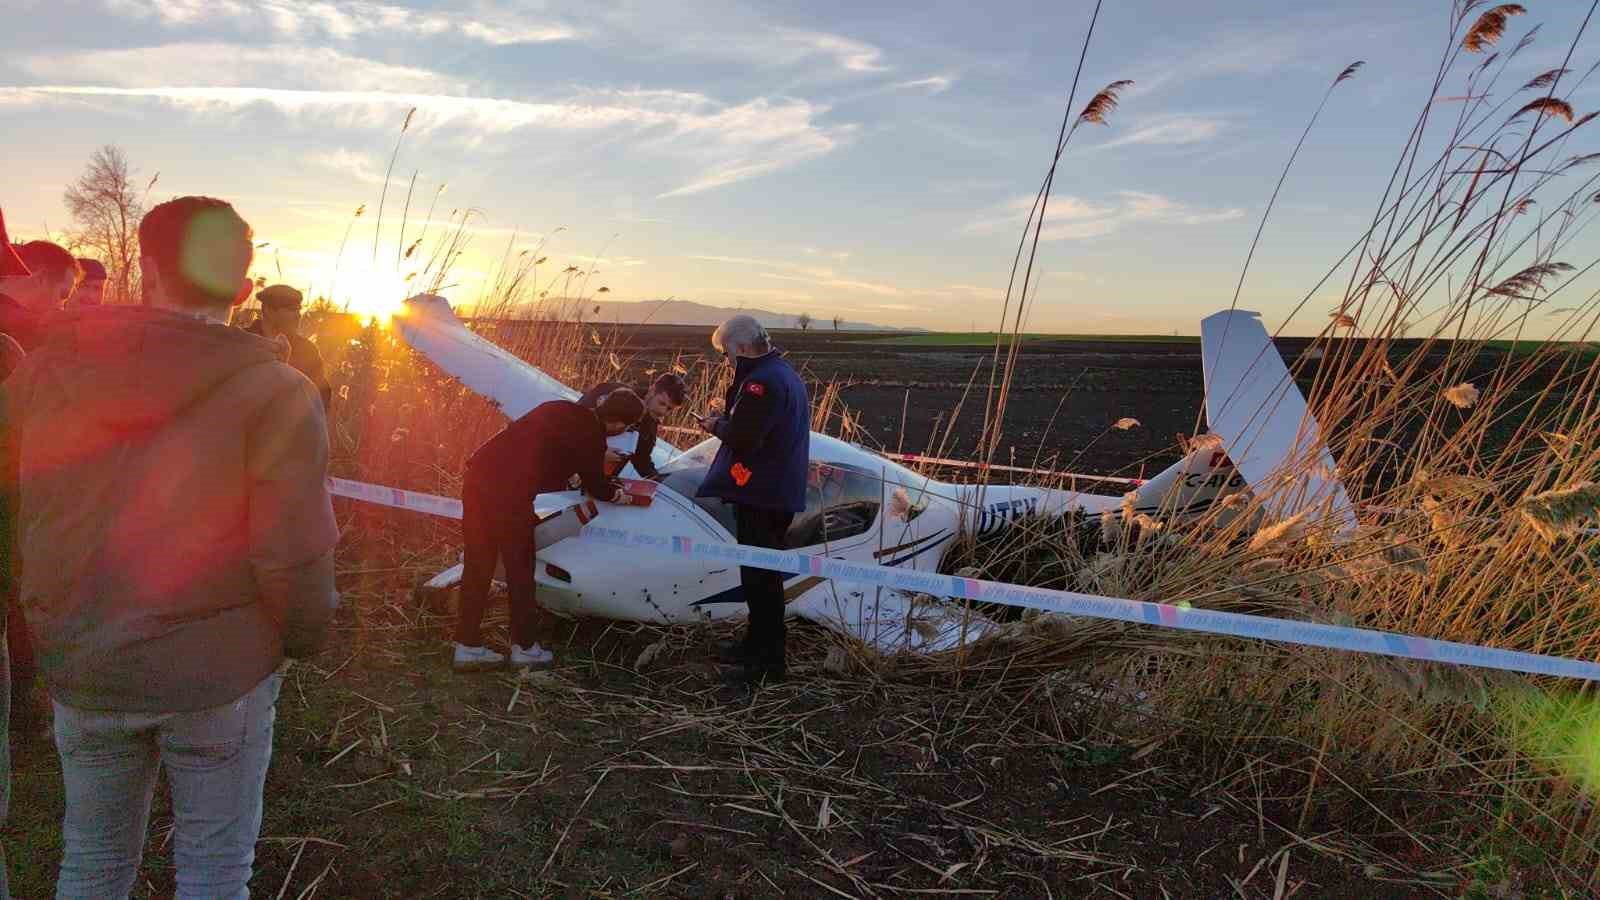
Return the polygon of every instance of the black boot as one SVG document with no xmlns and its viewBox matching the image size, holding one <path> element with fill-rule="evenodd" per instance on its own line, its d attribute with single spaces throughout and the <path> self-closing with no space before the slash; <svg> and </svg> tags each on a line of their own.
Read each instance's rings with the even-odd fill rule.
<svg viewBox="0 0 1600 900">
<path fill-rule="evenodd" d="M 785 667 L 780 666 L 746 665 L 732 668 L 724 674 L 722 679 L 725 684 L 741 687 L 750 688 L 776 684 L 786 681 L 787 676 Z"/>
<path fill-rule="evenodd" d="M 787 674 L 785 660 L 782 651 L 763 653 L 750 653 L 742 664 L 737 665 L 724 675 L 724 682 L 731 684 L 753 687 L 780 683 L 786 680 Z"/>
<path fill-rule="evenodd" d="M 715 646 L 715 656 L 718 662 L 728 665 L 745 666 L 752 660 L 745 639 L 719 641 Z"/>
</svg>

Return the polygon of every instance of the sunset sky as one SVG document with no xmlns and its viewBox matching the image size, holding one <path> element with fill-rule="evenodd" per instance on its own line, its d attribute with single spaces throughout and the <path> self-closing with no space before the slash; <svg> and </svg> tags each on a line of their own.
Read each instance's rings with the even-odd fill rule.
<svg viewBox="0 0 1600 900">
<path fill-rule="evenodd" d="M 521 249 L 546 236 L 547 277 L 566 264 L 590 265 L 615 300 L 676 299 L 940 329 L 992 328 L 1026 207 L 1045 170 L 1093 3 L 858 3 L 620 2 L 345 3 L 271 0 L 19 0 L 9 0 L 0 39 L 0 204 L 19 239 L 68 226 L 60 194 L 100 143 L 121 145 L 145 179 L 160 171 L 151 201 L 196 192 L 229 198 L 270 245 L 256 271 L 320 292 L 330 289 L 340 243 L 357 205 L 368 205 L 341 258 L 338 291 L 399 291 L 393 232 L 412 172 L 420 172 L 410 214 L 413 235 L 441 183 L 437 222 L 457 208 L 481 210 L 449 298 L 468 305 L 514 235 Z M 1368 66 L 1336 93 L 1286 187 L 1242 300 L 1275 327 L 1368 223 L 1447 41 L 1449 3 L 1435 0 L 1287 4 L 1277 0 L 1111 0 L 1101 14 L 1078 103 L 1115 78 L 1135 81 L 1107 125 L 1081 131 L 1066 156 L 1041 254 L 1042 287 L 1031 331 L 1196 333 L 1200 316 L 1228 304 L 1253 231 L 1283 163 L 1329 80 L 1354 59 Z M 407 108 L 418 107 L 395 169 L 378 267 L 371 267 L 373 228 L 385 168 Z M 1515 36 L 1542 20 L 1547 34 L 1570 35 L 1585 10 L 1578 4 L 1539 3 L 1513 27 Z M 1558 64 L 1566 46 L 1552 39 L 1513 64 L 1530 76 Z M 1317 330 L 1336 301 L 1331 293 L 1287 330 Z M 1587 87 L 1568 98 L 1583 108 L 1600 98 Z"/>
</svg>

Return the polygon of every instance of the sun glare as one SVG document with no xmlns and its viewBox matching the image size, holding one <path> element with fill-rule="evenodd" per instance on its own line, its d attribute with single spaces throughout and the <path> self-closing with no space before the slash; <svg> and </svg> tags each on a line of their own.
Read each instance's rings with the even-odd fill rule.
<svg viewBox="0 0 1600 900">
<path fill-rule="evenodd" d="M 403 301 L 408 295 L 408 286 L 404 279 L 393 271 L 380 269 L 356 273 L 344 273 L 340 280 L 334 305 L 344 308 L 365 320 L 375 320 L 380 326 L 387 327 L 393 318 L 402 308 Z"/>
</svg>

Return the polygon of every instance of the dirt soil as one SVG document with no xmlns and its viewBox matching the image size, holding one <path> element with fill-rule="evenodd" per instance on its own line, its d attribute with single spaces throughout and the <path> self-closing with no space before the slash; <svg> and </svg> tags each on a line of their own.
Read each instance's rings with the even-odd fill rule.
<svg viewBox="0 0 1600 900">
<path fill-rule="evenodd" d="M 1104 707 L 1064 683 L 1056 690 L 1036 677 L 1008 683 L 929 683 L 827 664 L 828 636 L 802 626 L 793 631 L 792 680 L 754 693 L 720 685 L 709 659 L 712 635 L 592 622 L 562 625 L 558 669 L 529 676 L 452 674 L 446 658 L 447 609 L 417 605 L 405 574 L 374 575 L 371 567 L 343 573 L 346 602 L 332 649 L 290 671 L 281 698 L 254 894 L 281 897 L 614 897 L 945 896 L 1052 897 L 1400 897 L 1453 895 L 1462 879 L 1421 873 L 1448 866 L 1354 800 L 1339 801 L 1323 788 L 1308 809 L 1301 766 L 1238 755 L 1229 761 L 1189 738 L 1125 741 L 1097 728 Z M 54 753 L 34 732 L 16 755 L 8 848 L 16 897 L 48 897 L 59 858 L 60 782 Z M 137 897 L 172 895 L 170 799 L 160 788 Z"/>
<path fill-rule="evenodd" d="M 1084 473 L 1130 476 L 1153 474 L 1180 458 L 1178 436 L 1204 431 L 1201 351 L 1198 339 L 1105 340 L 1043 339 L 1025 341 L 1018 357 L 997 463 Z M 813 330 L 779 332 L 774 336 L 789 357 L 816 384 L 835 382 L 846 386 L 840 395 L 867 431 L 861 442 L 881 449 L 970 459 L 975 455 L 982 429 L 994 346 L 903 345 L 890 335 Z M 705 329 L 670 326 L 619 326 L 629 374 L 645 383 L 644 369 L 663 369 L 679 354 L 712 356 Z M 1461 376 L 1484 383 L 1505 358 L 1504 350 L 1484 349 Z M 1286 364 L 1292 366 L 1313 343 L 1307 338 L 1283 338 L 1275 342 Z M 1313 361 L 1297 374 L 1302 391 L 1309 392 L 1317 370 Z M 1391 354 L 1395 361 L 1416 350 L 1419 341 L 1396 341 Z M 1138 419 L 1141 427 L 1121 432 L 1110 427 L 1124 416 Z M 1448 346 L 1440 343 L 1428 356 L 1429 365 L 1443 362 Z M 1527 383 L 1535 388 L 1549 381 L 1536 376 Z"/>
</svg>

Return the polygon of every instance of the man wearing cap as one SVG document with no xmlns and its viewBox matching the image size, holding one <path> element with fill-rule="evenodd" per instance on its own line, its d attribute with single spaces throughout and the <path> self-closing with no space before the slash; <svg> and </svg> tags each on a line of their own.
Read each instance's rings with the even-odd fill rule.
<svg viewBox="0 0 1600 900">
<path fill-rule="evenodd" d="M 275 284 L 258 291 L 256 297 L 262 308 L 256 322 L 246 330 L 269 339 L 286 342 L 289 348 L 287 362 L 307 377 L 318 390 L 325 412 L 331 408 L 332 387 L 325 374 L 324 364 L 317 346 L 298 332 L 303 294 L 298 290 L 285 284 Z"/>
<path fill-rule="evenodd" d="M 682 377 L 670 372 L 657 377 L 643 396 L 645 413 L 636 424 L 628 429 L 637 433 L 637 441 L 631 456 L 625 457 L 609 447 L 606 451 L 607 472 L 618 472 L 626 462 L 631 460 L 640 477 L 652 480 L 658 473 L 651 457 L 658 437 L 659 420 L 683 406 L 687 399 L 687 386 Z M 578 399 L 579 405 L 593 410 L 612 392 L 627 386 L 619 382 L 605 382 L 593 387 Z"/>
<path fill-rule="evenodd" d="M 104 293 L 107 277 L 107 272 L 103 264 L 93 258 L 77 258 L 77 262 L 82 274 L 82 280 L 66 304 L 67 308 L 99 307 L 104 304 Z"/>
</svg>

